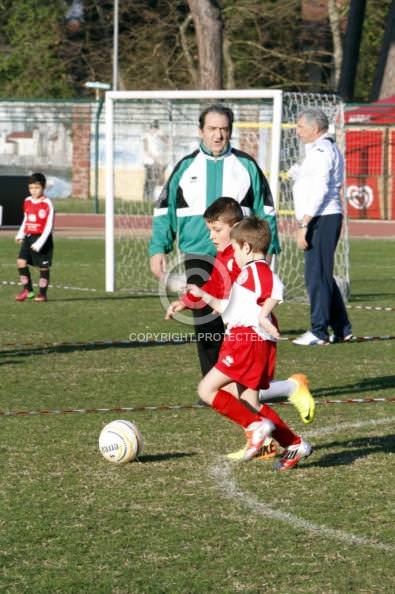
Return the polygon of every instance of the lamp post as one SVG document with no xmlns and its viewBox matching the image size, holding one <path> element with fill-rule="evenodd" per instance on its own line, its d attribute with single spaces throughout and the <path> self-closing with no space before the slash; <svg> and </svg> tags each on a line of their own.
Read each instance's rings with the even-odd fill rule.
<svg viewBox="0 0 395 594">
<path fill-rule="evenodd" d="M 98 214 L 99 210 L 98 189 L 99 183 L 99 135 L 100 117 L 104 102 L 104 91 L 108 90 L 112 87 L 109 83 L 96 82 L 86 82 L 84 86 L 95 90 L 97 106 L 95 121 L 95 149 L 94 158 L 95 162 L 94 187 L 94 210 L 95 214 Z"/>
<path fill-rule="evenodd" d="M 119 5 L 118 0 L 114 0 L 113 19 L 113 77 L 112 90 L 116 91 L 118 86 L 118 42 L 119 20 Z"/>
</svg>

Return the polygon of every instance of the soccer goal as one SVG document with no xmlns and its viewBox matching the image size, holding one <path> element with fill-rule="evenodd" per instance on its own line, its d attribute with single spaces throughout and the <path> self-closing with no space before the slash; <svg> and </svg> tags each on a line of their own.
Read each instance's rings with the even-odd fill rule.
<svg viewBox="0 0 395 594">
<path fill-rule="evenodd" d="M 163 185 L 177 162 L 199 146 L 198 127 L 199 112 L 211 103 L 222 102 L 233 109 L 235 117 L 231 144 L 250 154 L 256 159 L 269 181 L 277 211 L 282 252 L 275 260 L 275 266 L 285 285 L 287 299 L 305 299 L 303 275 L 303 256 L 296 247 L 291 185 L 287 170 L 303 156 L 303 147 L 295 135 L 297 113 L 305 106 L 319 106 L 326 112 L 333 126 L 333 132 L 341 147 L 343 140 L 343 115 L 342 102 L 334 95 L 287 93 L 277 90 L 246 90 L 242 91 L 110 91 L 106 93 L 105 128 L 106 147 L 105 151 L 106 239 L 106 291 L 122 290 L 135 294 L 157 294 L 158 282 L 150 272 L 148 250 L 154 206 Z M 348 280 L 348 257 L 346 224 L 336 257 L 336 276 L 343 293 L 347 294 Z M 182 256 L 175 247 L 169 263 L 173 269 L 182 266 Z"/>
</svg>

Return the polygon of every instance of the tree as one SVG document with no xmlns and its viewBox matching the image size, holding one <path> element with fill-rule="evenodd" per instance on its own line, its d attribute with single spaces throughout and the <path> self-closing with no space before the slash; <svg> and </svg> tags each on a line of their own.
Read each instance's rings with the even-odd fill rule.
<svg viewBox="0 0 395 594">
<path fill-rule="evenodd" d="M 59 98 L 66 98 L 71 96 L 73 92 L 68 83 L 68 76 L 66 64 L 59 58 L 59 50 L 63 37 L 60 22 L 60 16 L 63 12 L 63 1 L 56 0 L 50 4 L 40 0 L 19 0 L 15 2 L 11 0 L 2 0 L 2 22 L 0 26 L 0 35 L 2 50 L 0 57 L 0 92 L 3 97 L 24 98 L 46 97 Z"/>
<path fill-rule="evenodd" d="M 122 0 L 119 4 L 119 71 L 123 89 L 278 88 L 297 91 L 331 92 L 336 88 L 335 81 L 340 65 L 345 22 L 350 4 L 349 0 L 243 0 L 191 0 Z M 65 19 L 72 0 L 0 0 L 1 15 L 0 28 L 0 96 L 65 98 L 90 96 L 83 84 L 88 80 L 112 81 L 113 26 L 113 0 L 77 0 L 83 9 L 83 20 L 78 27 L 70 28 Z M 368 0 L 356 80 L 355 97 L 360 100 L 368 99 L 382 40 L 383 26 L 391 0 Z M 306 16 L 307 6 L 320 13 L 313 18 Z"/>
<path fill-rule="evenodd" d="M 387 23 L 382 41 L 381 49 L 377 65 L 375 77 L 371 94 L 372 100 L 382 99 L 392 95 L 395 91 L 395 0 L 392 0 L 388 13 Z"/>
<path fill-rule="evenodd" d="M 199 59 L 199 80 L 201 89 L 222 89 L 222 67 L 223 61 L 222 57 L 223 25 L 221 11 L 219 6 L 216 0 L 188 0 L 188 3 L 195 27 Z"/>
</svg>

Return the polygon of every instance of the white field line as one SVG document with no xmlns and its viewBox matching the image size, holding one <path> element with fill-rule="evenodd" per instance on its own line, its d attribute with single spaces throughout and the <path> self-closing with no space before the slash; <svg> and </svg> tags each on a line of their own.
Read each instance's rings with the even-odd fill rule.
<svg viewBox="0 0 395 594">
<path fill-rule="evenodd" d="M 253 513 L 273 519 L 287 524 L 294 528 L 314 533 L 320 536 L 330 538 L 352 546 L 366 546 L 385 551 L 391 552 L 395 551 L 395 546 L 375 541 L 371 539 L 341 530 L 333 529 L 301 518 L 293 514 L 274 509 L 270 507 L 255 497 L 243 491 L 237 484 L 232 474 L 233 463 L 222 460 L 210 468 L 209 472 L 214 478 L 223 496 L 236 501 L 241 505 L 250 509 Z M 378 420 L 371 420 L 345 424 L 315 430 L 308 433 L 309 436 L 317 436 L 331 434 L 348 429 L 374 426 L 391 423 L 395 422 L 395 417 L 391 417 Z"/>
</svg>

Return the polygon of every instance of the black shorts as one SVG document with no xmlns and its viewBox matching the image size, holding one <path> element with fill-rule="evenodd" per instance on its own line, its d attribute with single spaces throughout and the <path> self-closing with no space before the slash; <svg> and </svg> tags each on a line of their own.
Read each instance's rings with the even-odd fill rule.
<svg viewBox="0 0 395 594">
<path fill-rule="evenodd" d="M 37 252 L 31 249 L 31 245 L 33 244 L 39 239 L 40 235 L 29 235 L 24 238 L 20 247 L 19 258 L 27 261 L 28 265 L 36 266 L 42 268 L 48 268 L 52 265 L 53 249 L 53 239 L 51 233 L 39 252 Z"/>
</svg>

